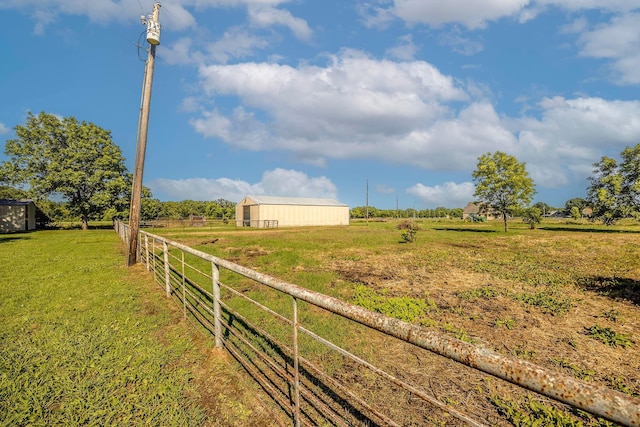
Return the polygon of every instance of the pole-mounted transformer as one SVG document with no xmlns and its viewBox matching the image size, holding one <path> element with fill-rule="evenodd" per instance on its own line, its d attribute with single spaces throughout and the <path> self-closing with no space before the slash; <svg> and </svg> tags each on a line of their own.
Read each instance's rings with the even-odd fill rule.
<svg viewBox="0 0 640 427">
<path fill-rule="evenodd" d="M 155 13 L 146 17 L 142 14 L 141 19 L 142 24 L 147 26 L 146 40 L 150 44 L 156 46 L 160 44 L 160 36 L 161 26 L 159 22 L 154 17 L 158 15 Z M 154 9 L 160 7 L 160 3 L 154 4 Z"/>
</svg>

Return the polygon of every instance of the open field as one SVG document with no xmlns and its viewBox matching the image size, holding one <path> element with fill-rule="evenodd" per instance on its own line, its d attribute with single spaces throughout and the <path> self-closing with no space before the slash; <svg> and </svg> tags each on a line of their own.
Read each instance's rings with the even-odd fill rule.
<svg viewBox="0 0 640 427">
<path fill-rule="evenodd" d="M 211 338 L 198 333 L 167 300 L 140 265 L 127 270 L 118 237 L 112 229 L 84 231 L 72 230 L 51 230 L 0 236 L 0 414 L 0 426 L 40 426 L 173 425 L 192 426 L 223 425 L 236 426 L 271 425 L 255 407 L 251 389 L 243 387 L 237 368 L 225 354 L 213 350 Z"/>
<path fill-rule="evenodd" d="M 452 221 L 421 222 L 415 243 L 402 243 L 396 222 L 359 222 L 345 228 L 274 229 L 268 230 L 221 228 L 213 230 L 181 229 L 157 230 L 158 234 L 293 283 L 356 303 L 370 309 L 431 328 L 470 342 L 475 342 L 552 369 L 635 396 L 640 396 L 639 306 L 640 302 L 640 227 L 635 222 L 614 227 L 558 222 L 543 223 L 539 229 L 533 230 L 513 220 L 510 233 L 503 233 L 499 222 L 472 224 Z M 455 374 L 449 382 L 465 386 L 465 395 L 445 398 L 454 403 L 466 401 L 469 394 L 474 394 L 485 419 L 495 421 L 495 413 L 514 424 L 547 416 L 547 425 L 608 425 L 578 413 L 568 420 L 560 413 L 540 408 L 535 399 L 522 394 L 498 394 L 498 387 L 488 381 L 481 382 Z M 387 362 L 401 367 L 416 355 L 399 347 Z M 439 394 L 447 392 L 447 380 L 437 386 L 429 380 L 429 386 Z M 339 374 L 349 380 L 349 366 L 338 366 Z M 335 341 L 344 340 L 345 331 L 335 328 Z M 416 376 L 428 371 L 424 364 L 411 373 Z M 375 357 L 375 344 L 370 344 L 370 356 Z M 393 397 L 376 395 L 377 400 Z"/>
</svg>

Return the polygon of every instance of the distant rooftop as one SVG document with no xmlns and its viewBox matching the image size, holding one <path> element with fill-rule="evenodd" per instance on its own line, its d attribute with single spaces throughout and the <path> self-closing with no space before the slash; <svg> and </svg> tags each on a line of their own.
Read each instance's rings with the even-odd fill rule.
<svg viewBox="0 0 640 427">
<path fill-rule="evenodd" d="M 0 199 L 0 205 L 9 206 L 23 206 L 33 202 L 32 200 L 28 199 L 22 199 L 18 200 L 10 199 Z"/>
</svg>

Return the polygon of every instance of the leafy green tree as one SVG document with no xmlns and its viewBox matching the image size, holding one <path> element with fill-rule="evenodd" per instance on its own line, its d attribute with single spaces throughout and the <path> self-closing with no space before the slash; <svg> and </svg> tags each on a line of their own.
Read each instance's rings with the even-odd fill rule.
<svg viewBox="0 0 640 427">
<path fill-rule="evenodd" d="M 581 198 L 572 198 L 565 203 L 564 211 L 565 215 L 571 216 L 571 214 L 573 207 L 577 208 L 579 212 L 583 212 L 581 211 L 588 206 L 588 202 L 585 199 Z"/>
<path fill-rule="evenodd" d="M 79 122 L 73 117 L 61 119 L 53 115 L 42 112 L 37 117 L 29 112 L 25 126 L 17 125 L 14 130 L 18 138 L 6 141 L 5 154 L 10 158 L 0 166 L 0 180 L 14 185 L 25 186 L 30 196 L 36 200 L 45 199 L 52 195 L 57 195 L 66 201 L 66 206 L 73 215 L 78 215 L 81 219 L 83 229 L 87 229 L 89 219 L 101 219 L 105 211 L 110 208 L 123 209 L 129 202 L 127 197 L 128 187 L 128 175 L 120 148 L 112 142 L 110 132 L 99 127 L 92 123 Z"/>
<path fill-rule="evenodd" d="M 535 229 L 537 225 L 541 223 L 542 219 L 542 211 L 538 208 L 536 206 L 532 206 L 523 210 L 522 215 L 523 222 L 529 225 L 531 229 Z"/>
<path fill-rule="evenodd" d="M 632 213 L 628 195 L 625 192 L 625 180 L 620 167 L 614 159 L 604 156 L 600 161 L 594 164 L 594 175 L 588 178 L 591 184 L 588 190 L 588 200 L 592 207 L 593 211 L 593 217 L 599 219 L 606 225 L 613 225 L 619 220 L 628 216 Z"/>
<path fill-rule="evenodd" d="M 472 174 L 476 186 L 474 196 L 478 197 L 481 206 L 485 209 L 490 209 L 502 215 L 505 233 L 508 230 L 508 217 L 514 212 L 529 204 L 535 192 L 535 184 L 528 174 L 524 162 L 518 162 L 516 158 L 499 151 L 492 153 L 486 153 L 478 158 L 477 168 Z"/>
<path fill-rule="evenodd" d="M 547 204 L 543 202 L 537 202 L 531 207 L 534 207 L 540 210 L 543 216 L 554 210 L 554 208 Z"/>
<path fill-rule="evenodd" d="M 141 211 L 140 216 L 142 220 L 150 220 L 158 218 L 160 216 L 162 203 L 160 200 L 149 197 L 144 197 L 144 193 L 141 199 Z"/>
<path fill-rule="evenodd" d="M 621 153 L 622 161 L 620 169 L 623 179 L 623 196 L 630 209 L 636 213 L 640 210 L 640 144 L 638 144 L 634 147 L 628 147 Z"/>
<path fill-rule="evenodd" d="M 581 219 L 582 215 L 582 213 L 580 209 L 576 206 L 572 206 L 569 214 L 572 219 L 577 220 Z"/>
<path fill-rule="evenodd" d="M 26 191 L 8 186 L 4 186 L 0 185 L 0 199 L 7 199 L 14 200 L 25 199 L 29 197 Z"/>
<path fill-rule="evenodd" d="M 454 208 L 450 210 L 450 216 L 453 218 L 463 219 L 463 214 L 464 210 L 463 208 Z"/>
</svg>

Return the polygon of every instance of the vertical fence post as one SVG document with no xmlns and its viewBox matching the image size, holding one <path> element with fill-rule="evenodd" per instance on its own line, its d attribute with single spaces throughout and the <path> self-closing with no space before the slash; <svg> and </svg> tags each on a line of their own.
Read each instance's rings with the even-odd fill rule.
<svg viewBox="0 0 640 427">
<path fill-rule="evenodd" d="M 214 325 L 215 344 L 216 348 L 222 348 L 223 344 L 222 338 L 221 315 L 221 311 L 220 300 L 221 294 L 220 290 L 219 279 L 220 275 L 219 268 L 213 261 L 212 263 L 212 275 L 213 297 Z"/>
<path fill-rule="evenodd" d="M 155 236 L 152 240 L 152 269 L 153 273 L 154 281 L 158 281 L 157 274 L 157 270 L 156 272 L 157 266 L 156 253 L 156 249 L 155 245 L 156 241 Z"/>
<path fill-rule="evenodd" d="M 168 245 L 166 241 L 163 242 L 164 256 L 164 263 L 165 277 L 166 297 L 170 297 L 171 293 L 170 280 L 170 273 L 169 256 Z"/>
<path fill-rule="evenodd" d="M 299 329 L 297 306 L 297 299 L 292 296 L 293 304 L 293 341 L 294 375 L 294 417 L 295 427 L 300 427 L 301 423 L 300 416 L 300 396 L 299 383 L 300 385 L 299 376 L 299 359 L 298 336 L 298 327 Z"/>
<path fill-rule="evenodd" d="M 150 269 L 149 256 L 149 240 L 148 235 L 145 234 L 145 262 L 147 271 L 151 270 Z"/>
<path fill-rule="evenodd" d="M 182 282 L 182 286 L 183 308 L 183 314 L 185 319 L 187 318 L 186 309 L 186 298 L 185 277 L 185 266 L 184 255 L 184 251 L 181 251 L 181 264 L 182 268 L 181 272 Z"/>
</svg>

